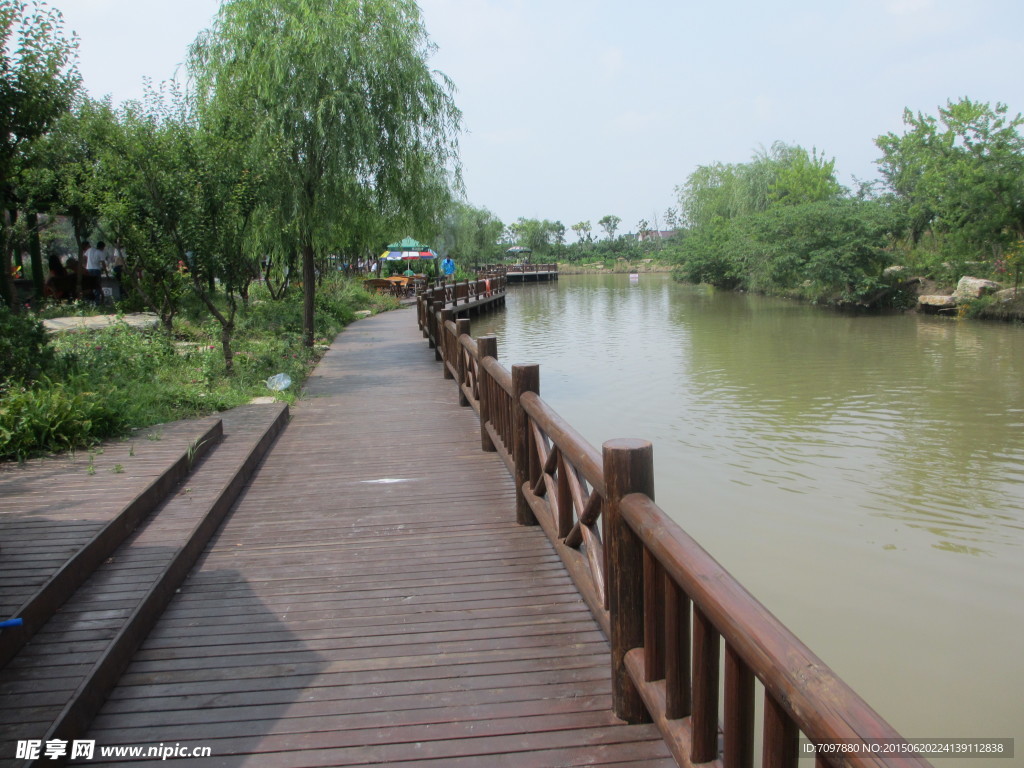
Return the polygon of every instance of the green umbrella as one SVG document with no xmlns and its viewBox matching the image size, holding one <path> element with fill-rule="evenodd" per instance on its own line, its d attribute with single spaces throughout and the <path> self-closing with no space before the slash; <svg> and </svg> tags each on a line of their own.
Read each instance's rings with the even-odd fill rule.
<svg viewBox="0 0 1024 768">
<path fill-rule="evenodd" d="M 407 237 L 399 242 L 390 244 L 385 247 L 390 251 L 414 251 L 427 250 L 426 246 L 425 246 L 411 237 Z"/>
</svg>

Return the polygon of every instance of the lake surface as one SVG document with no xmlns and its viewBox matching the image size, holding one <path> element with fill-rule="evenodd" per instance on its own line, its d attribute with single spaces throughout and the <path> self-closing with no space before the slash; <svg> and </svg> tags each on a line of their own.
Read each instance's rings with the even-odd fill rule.
<svg viewBox="0 0 1024 768">
<path fill-rule="evenodd" d="M 506 310 L 473 320 L 472 334 L 496 333 L 501 363 L 540 363 L 540 396 L 596 447 L 613 437 L 639 437 L 654 443 L 657 503 L 907 738 L 1017 738 L 1015 759 L 938 760 L 937 765 L 1024 766 L 1024 327 L 923 316 L 851 316 L 793 302 L 678 285 L 663 275 L 644 275 L 632 286 L 626 275 L 566 276 L 559 281 L 511 287 Z"/>
</svg>

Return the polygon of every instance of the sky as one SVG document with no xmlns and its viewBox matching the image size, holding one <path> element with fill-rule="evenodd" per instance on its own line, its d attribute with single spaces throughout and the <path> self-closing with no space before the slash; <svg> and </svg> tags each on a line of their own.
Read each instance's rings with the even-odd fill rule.
<svg viewBox="0 0 1024 768">
<path fill-rule="evenodd" d="M 841 184 L 878 178 L 876 136 L 903 131 L 903 109 L 934 115 L 948 101 L 966 97 L 1024 112 L 1024 2 L 1013 0 L 549 0 L 419 0 L 425 26 L 436 48 L 429 64 L 453 80 L 464 129 L 460 144 L 467 203 L 490 210 L 507 224 L 520 217 L 559 220 L 567 227 L 588 220 L 599 234 L 598 220 L 609 213 L 622 219 L 619 232 L 635 231 L 641 218 L 664 228 L 665 209 L 677 205 L 676 190 L 700 164 L 745 162 L 777 141 L 813 148 L 834 160 Z M 142 96 L 144 77 L 158 83 L 174 76 L 197 34 L 211 24 L 221 0 L 49 0 L 80 38 L 79 67 L 86 89 L 95 97 L 110 95 L 116 103 Z"/>
</svg>

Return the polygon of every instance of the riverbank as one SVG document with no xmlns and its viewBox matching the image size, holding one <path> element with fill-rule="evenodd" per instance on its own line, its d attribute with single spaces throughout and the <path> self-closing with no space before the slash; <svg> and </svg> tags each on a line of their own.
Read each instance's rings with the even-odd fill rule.
<svg viewBox="0 0 1024 768">
<path fill-rule="evenodd" d="M 666 263 L 660 263 L 653 259 L 646 259 L 631 261 L 623 259 L 600 262 L 579 263 L 573 262 L 558 262 L 559 275 L 605 274 L 654 273 L 672 273 L 673 265 Z"/>
<path fill-rule="evenodd" d="M 965 275 L 959 280 L 955 289 L 941 291 L 937 289 L 934 282 L 923 278 L 917 278 L 916 290 L 917 298 L 916 310 L 928 314 L 953 314 L 959 317 L 1017 322 L 1024 322 L 1024 295 L 1015 288 L 1008 288 L 997 282 Z"/>
<path fill-rule="evenodd" d="M 758 291 L 754 293 L 819 305 L 823 304 L 844 311 L 899 311 L 971 319 L 1024 323 L 1024 293 L 990 280 L 964 275 L 953 288 L 927 277 L 917 276 L 896 280 L 891 284 L 880 289 L 874 294 L 858 302 L 845 302 L 839 299 L 831 300 L 809 297 L 798 290 L 788 291 Z M 680 278 L 677 273 L 672 276 L 677 282 L 694 285 Z M 749 291 L 737 288 L 736 292 L 745 293 Z"/>
</svg>

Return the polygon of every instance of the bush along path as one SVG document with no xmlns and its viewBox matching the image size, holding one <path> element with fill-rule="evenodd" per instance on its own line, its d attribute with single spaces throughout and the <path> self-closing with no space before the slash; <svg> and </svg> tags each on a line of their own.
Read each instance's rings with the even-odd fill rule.
<svg viewBox="0 0 1024 768">
<path fill-rule="evenodd" d="M 0 307 L 0 460 L 22 460 L 36 455 L 85 448 L 105 439 L 129 435 L 133 429 L 224 411 L 264 395 L 293 403 L 305 379 L 336 335 L 360 313 L 398 308 L 397 299 L 367 294 L 358 282 L 327 280 L 318 297 L 316 343 L 311 349 L 303 344 L 301 294 L 274 301 L 254 290 L 251 304 L 239 312 L 233 341 L 233 371 L 226 370 L 219 326 L 200 310 L 180 313 L 169 336 L 164 328 L 133 327 L 121 319 L 98 328 L 90 327 L 50 334 L 33 315 L 15 315 Z M 293 382 L 287 390 L 268 390 L 267 379 L 283 372 Z M 102 321 L 74 318 L 74 324 L 97 325 Z"/>
</svg>

